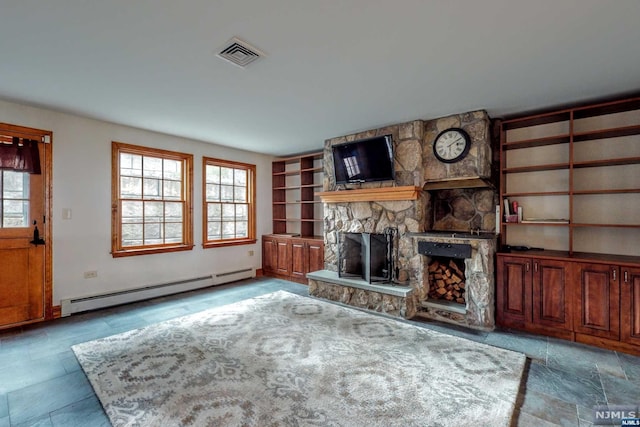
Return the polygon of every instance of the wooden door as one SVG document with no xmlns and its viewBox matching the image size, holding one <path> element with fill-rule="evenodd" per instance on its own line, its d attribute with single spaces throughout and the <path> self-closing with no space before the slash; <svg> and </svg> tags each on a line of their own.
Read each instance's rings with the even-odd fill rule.
<svg viewBox="0 0 640 427">
<path fill-rule="evenodd" d="M 52 317 L 50 266 L 51 240 L 50 232 L 51 228 L 48 222 L 50 170 L 50 146 L 41 142 L 38 145 L 42 170 L 41 174 L 31 174 L 9 170 L 0 170 L 0 329 L 43 320 Z M 41 141 L 44 135 L 51 136 L 49 132 L 3 124 L 0 124 L 0 141 L 6 141 L 10 136 Z M 34 239 L 34 220 L 38 228 L 39 236 L 45 243 L 38 245 L 31 243 Z"/>
<path fill-rule="evenodd" d="M 618 266 L 586 263 L 574 263 L 574 282 L 576 286 L 574 298 L 576 302 L 575 331 L 589 335 L 619 340 L 619 307 L 620 295 L 619 270 Z"/>
<path fill-rule="evenodd" d="M 640 268 L 635 268 L 623 267 L 621 270 L 621 319 L 621 340 L 631 344 L 640 345 Z"/>
<path fill-rule="evenodd" d="M 289 276 L 291 271 L 291 243 L 289 238 L 285 238 L 281 239 L 275 239 L 277 257 L 276 255 L 276 274 L 283 276 Z"/>
<path fill-rule="evenodd" d="M 533 276 L 532 299 L 533 304 L 532 321 L 535 324 L 558 329 L 571 330 L 572 321 L 570 313 L 569 299 L 570 295 L 568 291 L 569 279 L 569 264 L 563 261 L 533 259 Z"/>
<path fill-rule="evenodd" d="M 319 240 L 309 240 L 308 245 L 308 268 L 307 272 L 311 272 L 325 269 L 324 268 L 324 245 L 323 241 Z"/>
<path fill-rule="evenodd" d="M 497 308 L 496 312 L 498 324 L 504 326 L 522 326 L 531 320 L 531 259 L 527 258 L 505 256 L 499 255 L 497 266 L 497 283 L 496 296 Z"/>
<path fill-rule="evenodd" d="M 263 236 L 263 252 L 262 256 L 263 260 L 263 269 L 264 273 L 275 273 L 277 264 L 277 247 L 275 239 L 268 237 Z"/>
<path fill-rule="evenodd" d="M 307 253 L 307 241 L 300 239 L 295 239 L 291 241 L 291 276 L 294 280 L 304 282 L 306 279 L 306 274 L 308 270 Z"/>
</svg>

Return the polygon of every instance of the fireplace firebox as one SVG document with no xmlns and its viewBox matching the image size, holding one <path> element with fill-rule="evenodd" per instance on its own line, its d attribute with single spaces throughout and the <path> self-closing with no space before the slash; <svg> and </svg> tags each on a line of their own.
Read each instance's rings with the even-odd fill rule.
<svg viewBox="0 0 640 427">
<path fill-rule="evenodd" d="M 390 233 L 361 233 L 343 232 L 339 233 L 338 252 L 338 273 L 339 277 L 360 278 L 369 283 L 376 282 L 390 282 L 393 265 L 392 260 L 392 239 Z"/>
</svg>

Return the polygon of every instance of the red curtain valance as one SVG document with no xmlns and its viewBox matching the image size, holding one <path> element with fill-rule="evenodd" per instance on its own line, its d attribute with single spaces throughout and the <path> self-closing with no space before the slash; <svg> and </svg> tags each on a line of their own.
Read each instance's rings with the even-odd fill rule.
<svg viewBox="0 0 640 427">
<path fill-rule="evenodd" d="M 0 142 L 0 169 L 11 170 L 22 172 L 27 172 L 31 174 L 41 174 L 40 158 L 38 148 L 38 141 L 13 137 L 10 144 Z"/>
</svg>

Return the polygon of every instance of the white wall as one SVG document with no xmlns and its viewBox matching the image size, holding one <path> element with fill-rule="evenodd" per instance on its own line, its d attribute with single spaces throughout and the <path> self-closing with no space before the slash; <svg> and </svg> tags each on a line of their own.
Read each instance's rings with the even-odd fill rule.
<svg viewBox="0 0 640 427">
<path fill-rule="evenodd" d="M 257 168 L 257 236 L 271 232 L 271 165 L 272 157 L 81 117 L 4 101 L 0 101 L 0 122 L 53 131 L 53 305 L 59 305 L 61 299 L 95 294 L 205 275 L 217 272 L 225 272 L 248 266 L 261 268 L 261 243 L 221 248 L 202 249 L 202 156 L 207 156 L 255 164 Z M 194 249 L 190 251 L 117 258 L 110 256 L 111 240 L 111 144 L 113 140 L 126 143 L 194 154 Z M 84 279 L 84 271 L 97 270 L 98 278 Z M 66 220 L 61 219 L 64 208 L 72 209 L 72 219 Z M 254 251 L 254 257 L 247 255 L 250 250 Z"/>
</svg>

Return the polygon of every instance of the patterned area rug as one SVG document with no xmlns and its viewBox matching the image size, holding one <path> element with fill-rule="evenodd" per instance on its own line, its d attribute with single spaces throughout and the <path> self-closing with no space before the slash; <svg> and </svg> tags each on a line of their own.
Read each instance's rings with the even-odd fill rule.
<svg viewBox="0 0 640 427">
<path fill-rule="evenodd" d="M 274 293 L 172 320 L 113 336 L 73 346 L 73 350 L 114 426 L 490 426 L 509 426 L 525 361 L 524 355 L 436 332 L 391 319 L 326 302 L 280 291 Z"/>
</svg>

